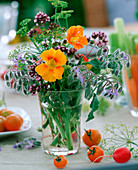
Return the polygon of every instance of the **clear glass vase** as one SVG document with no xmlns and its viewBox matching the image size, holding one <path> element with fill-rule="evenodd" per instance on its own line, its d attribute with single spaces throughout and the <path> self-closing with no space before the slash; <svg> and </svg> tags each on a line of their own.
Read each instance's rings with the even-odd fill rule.
<svg viewBox="0 0 138 170">
<path fill-rule="evenodd" d="M 125 88 L 124 92 L 125 92 L 126 97 L 129 108 L 129 110 L 132 116 L 137 117 L 138 117 L 138 54 L 132 54 L 134 55 L 130 55 L 131 59 L 131 67 L 128 69 L 124 69 L 123 72 L 123 81 Z"/>
<path fill-rule="evenodd" d="M 43 93 L 39 93 L 39 97 L 41 110 L 42 132 L 42 142 L 44 150 L 46 153 L 54 155 L 69 155 L 74 154 L 78 152 L 80 147 L 80 131 L 81 111 L 83 95 L 83 90 L 77 90 L 79 91 L 73 90 L 75 91 L 49 91 L 44 94 Z"/>
</svg>

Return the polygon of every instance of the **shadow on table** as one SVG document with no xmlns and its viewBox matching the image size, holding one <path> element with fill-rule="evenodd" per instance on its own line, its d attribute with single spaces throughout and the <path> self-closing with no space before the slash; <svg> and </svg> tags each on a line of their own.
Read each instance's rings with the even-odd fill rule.
<svg viewBox="0 0 138 170">
<path fill-rule="evenodd" d="M 85 168 L 85 170 L 102 170 L 100 169 L 105 170 L 138 170 L 138 162 L 135 162 L 131 163 L 127 163 L 121 164 L 117 164 L 102 166 L 88 168 Z M 83 170 L 83 168 L 81 169 L 75 169 L 78 170 Z"/>
</svg>

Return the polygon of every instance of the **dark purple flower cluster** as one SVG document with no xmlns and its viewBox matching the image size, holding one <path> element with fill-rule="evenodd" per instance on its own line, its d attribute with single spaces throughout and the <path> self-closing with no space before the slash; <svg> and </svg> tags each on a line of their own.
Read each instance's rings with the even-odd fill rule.
<svg viewBox="0 0 138 170">
<path fill-rule="evenodd" d="M 36 85 L 35 81 L 34 84 L 30 85 L 29 90 L 29 91 L 32 95 L 36 95 L 36 92 L 38 92 L 42 89 L 47 89 L 47 88 L 46 84 L 42 84 L 44 85 L 40 84 L 38 85 L 40 86 Z"/>
<path fill-rule="evenodd" d="M 73 55 L 77 50 L 74 48 L 70 48 L 70 49 L 64 46 L 57 46 L 53 49 L 58 50 L 59 49 L 63 52 L 64 52 L 69 56 Z"/>
<path fill-rule="evenodd" d="M 38 26 L 42 24 L 46 24 L 45 23 L 50 21 L 50 17 L 48 16 L 46 16 L 48 15 L 42 12 L 38 12 L 40 13 L 37 13 L 34 19 L 34 21 L 36 24 L 36 26 Z"/>
<path fill-rule="evenodd" d="M 59 25 L 55 23 L 50 23 L 49 29 L 52 30 L 55 28 L 59 27 Z"/>
<path fill-rule="evenodd" d="M 30 38 L 34 37 L 32 36 L 35 35 L 37 32 L 37 30 L 32 28 L 31 30 L 30 28 L 30 30 L 27 34 L 28 37 Z"/>
<path fill-rule="evenodd" d="M 29 66 L 30 71 L 28 73 L 31 79 L 32 78 L 33 78 L 33 80 L 35 75 L 35 80 L 38 82 L 42 80 L 42 77 L 37 74 L 35 70 L 35 68 L 37 65 L 35 62 L 34 64 Z"/>
<path fill-rule="evenodd" d="M 107 36 L 104 32 L 100 31 L 97 33 L 93 32 L 91 36 L 92 37 L 87 38 L 89 43 L 92 44 L 94 44 L 98 46 L 98 47 L 102 47 L 107 45 L 108 43 Z"/>
</svg>

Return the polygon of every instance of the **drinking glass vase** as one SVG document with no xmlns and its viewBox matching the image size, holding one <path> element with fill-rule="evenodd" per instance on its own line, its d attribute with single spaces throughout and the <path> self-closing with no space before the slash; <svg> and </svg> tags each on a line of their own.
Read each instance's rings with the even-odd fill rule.
<svg viewBox="0 0 138 170">
<path fill-rule="evenodd" d="M 39 93 L 40 106 L 41 110 L 42 131 L 42 142 L 44 150 L 46 153 L 54 155 L 69 155 L 74 154 L 78 152 L 80 147 L 80 131 L 81 111 L 83 95 L 83 90 L 74 90 L 72 91 L 49 91 L 44 94 L 43 93 Z"/>
</svg>

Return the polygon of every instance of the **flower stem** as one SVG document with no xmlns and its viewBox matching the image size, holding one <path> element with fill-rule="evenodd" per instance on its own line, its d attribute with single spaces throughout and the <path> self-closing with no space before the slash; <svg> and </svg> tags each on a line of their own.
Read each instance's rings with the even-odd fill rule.
<svg viewBox="0 0 138 170">
<path fill-rule="evenodd" d="M 66 141 L 66 136 L 63 128 L 62 127 L 62 126 L 59 120 L 55 115 L 54 117 L 50 110 L 49 108 L 48 110 L 49 112 L 56 123 L 58 128 L 59 128 L 60 131 L 64 141 L 65 139 Z"/>
<path fill-rule="evenodd" d="M 41 53 L 41 51 L 33 39 L 31 37 L 31 40 L 39 52 Z"/>
<path fill-rule="evenodd" d="M 66 143 L 67 143 L 68 150 L 72 150 L 73 149 L 72 142 L 71 134 L 70 123 L 68 118 L 65 118 L 64 120 L 65 122 L 65 126 L 66 124 L 65 128 L 67 139 Z"/>
</svg>

